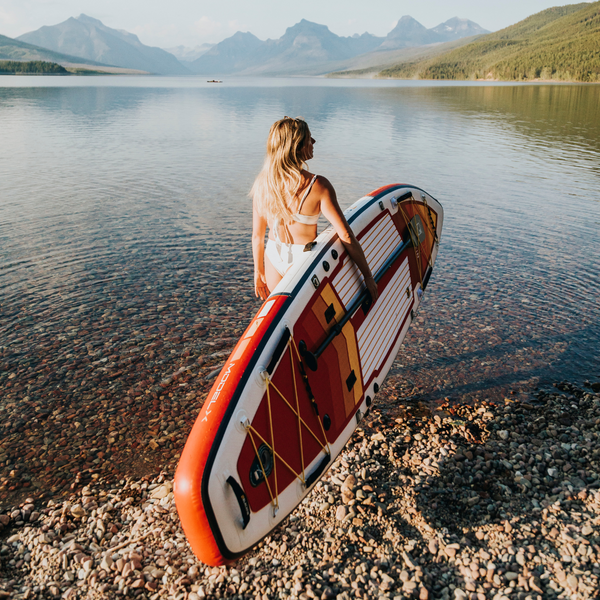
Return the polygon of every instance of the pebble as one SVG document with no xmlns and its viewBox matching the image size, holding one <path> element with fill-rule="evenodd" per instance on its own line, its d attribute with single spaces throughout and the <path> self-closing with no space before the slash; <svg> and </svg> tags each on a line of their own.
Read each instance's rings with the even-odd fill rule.
<svg viewBox="0 0 600 600">
<path fill-rule="evenodd" d="M 166 497 L 172 491 L 172 487 L 170 483 L 166 483 L 154 489 L 151 495 L 152 499 L 162 499 Z"/>
<path fill-rule="evenodd" d="M 346 506 L 341 505 L 337 507 L 335 516 L 337 520 L 342 521 L 344 520 L 347 514 L 347 510 Z"/>
<path fill-rule="evenodd" d="M 70 510 L 71 514 L 75 517 L 77 518 L 81 518 L 85 516 L 86 512 L 82 505 L 78 504 L 77 504 L 73 506 L 72 506 Z"/>
<path fill-rule="evenodd" d="M 349 474 L 344 481 L 341 487 L 341 489 L 342 493 L 347 492 L 352 493 L 356 486 L 357 481 L 354 475 L 353 474 Z"/>
</svg>

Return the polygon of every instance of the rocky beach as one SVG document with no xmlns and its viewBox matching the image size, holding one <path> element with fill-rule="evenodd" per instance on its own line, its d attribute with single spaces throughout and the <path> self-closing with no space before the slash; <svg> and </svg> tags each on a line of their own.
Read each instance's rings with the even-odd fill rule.
<svg viewBox="0 0 600 600">
<path fill-rule="evenodd" d="M 0 513 L 0 598 L 101 598 L 120 597 L 189 600 L 201 598 L 311 598 L 347 600 L 351 598 L 489 599 L 598 598 L 600 539 L 600 384 L 593 382 L 580 387 L 566 382 L 534 391 L 526 401 L 507 398 L 494 403 L 428 405 L 408 400 L 403 382 L 392 376 L 388 379 L 372 409 L 334 465 L 287 521 L 248 555 L 230 567 L 212 568 L 197 562 L 180 527 L 172 492 L 173 465 L 158 474 L 119 479 L 93 472 L 84 487 L 54 498 L 30 497 L 12 505 L 3 503 Z"/>
</svg>

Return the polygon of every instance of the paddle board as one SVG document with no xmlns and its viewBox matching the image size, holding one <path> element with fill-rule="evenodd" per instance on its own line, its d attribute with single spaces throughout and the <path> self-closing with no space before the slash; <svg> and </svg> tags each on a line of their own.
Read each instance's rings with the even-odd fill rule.
<svg viewBox="0 0 600 600">
<path fill-rule="evenodd" d="M 417 187 L 397 183 L 378 189 L 354 203 L 344 214 L 364 250 L 365 256 L 378 284 L 380 296 L 372 306 L 361 275 L 331 226 L 319 235 L 264 302 L 229 357 L 208 396 L 184 448 L 175 477 L 174 494 L 183 529 L 197 558 L 214 567 L 235 561 L 286 519 L 331 465 L 370 406 L 392 364 L 421 301 L 437 256 L 444 212 L 438 201 Z"/>
</svg>

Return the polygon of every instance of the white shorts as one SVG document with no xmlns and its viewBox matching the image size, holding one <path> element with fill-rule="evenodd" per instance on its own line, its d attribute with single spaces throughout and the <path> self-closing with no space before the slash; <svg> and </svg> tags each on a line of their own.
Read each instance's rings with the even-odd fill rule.
<svg viewBox="0 0 600 600">
<path fill-rule="evenodd" d="M 282 277 L 283 277 L 292 265 L 295 260 L 304 252 L 305 246 L 304 244 L 294 244 L 279 242 L 268 238 L 265 250 L 265 254 L 273 266 Z"/>
</svg>

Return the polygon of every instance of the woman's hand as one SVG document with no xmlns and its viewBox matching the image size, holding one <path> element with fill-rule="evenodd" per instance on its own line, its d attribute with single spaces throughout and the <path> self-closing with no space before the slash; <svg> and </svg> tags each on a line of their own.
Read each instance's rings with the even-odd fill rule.
<svg viewBox="0 0 600 600">
<path fill-rule="evenodd" d="M 379 295 L 377 285 L 374 279 L 361 246 L 356 238 L 341 209 L 337 201 L 335 191 L 329 181 L 323 177 L 319 177 L 313 187 L 320 195 L 321 199 L 320 204 L 322 212 L 332 225 L 338 235 L 341 242 L 351 258 L 357 265 L 364 277 L 366 286 L 370 294 L 372 304 L 376 301 Z"/>
<path fill-rule="evenodd" d="M 254 266 L 254 283 L 256 296 L 264 300 L 267 298 L 270 293 L 266 281 L 265 271 L 264 242 L 267 224 L 266 219 L 259 214 L 254 204 L 253 211 L 253 224 L 252 247 Z"/>
<path fill-rule="evenodd" d="M 371 297 L 371 303 L 375 303 L 379 295 L 377 283 L 375 281 L 372 275 L 364 279 L 368 291 Z"/>
<path fill-rule="evenodd" d="M 266 278 L 264 273 L 260 273 L 257 271 L 255 271 L 254 275 L 255 295 L 263 300 L 265 300 L 269 296 L 270 292 L 266 283 Z"/>
</svg>

